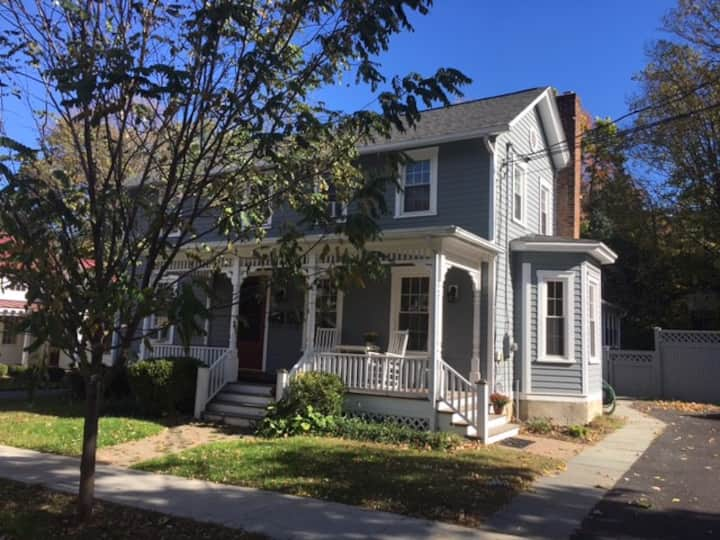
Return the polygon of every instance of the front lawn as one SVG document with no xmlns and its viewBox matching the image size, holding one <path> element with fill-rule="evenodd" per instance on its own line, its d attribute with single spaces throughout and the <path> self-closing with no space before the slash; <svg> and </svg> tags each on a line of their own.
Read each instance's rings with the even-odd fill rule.
<svg viewBox="0 0 720 540">
<path fill-rule="evenodd" d="M 200 523 L 194 521 L 109 503 L 96 502 L 92 519 L 87 525 L 79 525 L 74 518 L 76 497 L 51 491 L 38 486 L 31 486 L 6 480 L 0 480 L 0 538 L 9 540 L 62 539 L 99 539 L 174 540 L 207 539 L 230 540 L 260 540 L 265 537 L 215 525 Z"/>
<path fill-rule="evenodd" d="M 63 399 L 37 399 L 34 404 L 17 401 L 0 401 L 0 444 L 46 452 L 74 456 L 80 456 L 83 426 L 83 412 L 84 404 Z M 118 416 L 100 418 L 98 447 L 109 446 L 154 435 L 162 431 L 165 426 L 155 421 Z"/>
<path fill-rule="evenodd" d="M 443 452 L 416 450 L 393 446 L 319 437 L 292 437 L 272 440 L 248 438 L 238 441 L 214 443 L 138 464 L 134 468 L 143 470 L 245 486 L 334 501 L 368 508 L 472 526 L 477 524 L 527 487 L 538 475 L 561 466 L 558 461 L 498 447 Z"/>
</svg>

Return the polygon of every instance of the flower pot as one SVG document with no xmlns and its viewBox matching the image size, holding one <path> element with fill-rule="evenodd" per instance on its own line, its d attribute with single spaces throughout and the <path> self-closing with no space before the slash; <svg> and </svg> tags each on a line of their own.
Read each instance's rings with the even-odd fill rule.
<svg viewBox="0 0 720 540">
<path fill-rule="evenodd" d="M 503 414 L 504 409 L 505 405 L 497 404 L 493 404 L 493 410 L 496 415 L 499 415 Z"/>
</svg>

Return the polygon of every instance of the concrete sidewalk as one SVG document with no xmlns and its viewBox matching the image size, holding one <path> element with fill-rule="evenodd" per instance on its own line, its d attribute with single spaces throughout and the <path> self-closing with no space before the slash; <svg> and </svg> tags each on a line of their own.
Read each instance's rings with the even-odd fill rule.
<svg viewBox="0 0 720 540">
<path fill-rule="evenodd" d="M 628 402 L 620 401 L 615 414 L 627 418 L 626 425 L 597 444 L 588 448 L 568 462 L 565 471 L 558 475 L 539 478 L 531 491 L 520 494 L 504 509 L 492 516 L 486 524 L 487 530 L 524 538 L 549 539 L 569 538 L 593 508 L 645 451 L 665 427 L 664 423 L 632 408 Z"/>
<path fill-rule="evenodd" d="M 368 510 L 341 504 L 252 489 L 100 465 L 97 470 L 96 497 L 103 500 L 264 534 L 277 539 L 445 539 L 449 540 L 514 538 L 567 538 L 594 506 L 650 444 L 664 424 L 621 404 L 617 413 L 629 417 L 626 426 L 571 460 L 564 472 L 557 476 L 540 478 L 531 492 L 520 495 L 506 508 L 491 518 L 486 527 L 474 529 Z M 79 468 L 77 459 L 0 446 L 0 477 L 28 483 L 42 484 L 52 489 L 76 492 Z"/>
</svg>

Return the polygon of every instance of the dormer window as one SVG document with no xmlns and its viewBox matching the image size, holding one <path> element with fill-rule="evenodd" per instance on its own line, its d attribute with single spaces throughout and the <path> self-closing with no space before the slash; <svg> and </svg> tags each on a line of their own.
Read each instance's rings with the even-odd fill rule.
<svg viewBox="0 0 720 540">
<path fill-rule="evenodd" d="M 409 217 L 433 215 L 437 214 L 437 158 L 438 152 L 437 148 L 432 148 L 406 152 L 408 161 L 400 166 L 400 186 L 396 198 L 396 217 Z"/>
</svg>

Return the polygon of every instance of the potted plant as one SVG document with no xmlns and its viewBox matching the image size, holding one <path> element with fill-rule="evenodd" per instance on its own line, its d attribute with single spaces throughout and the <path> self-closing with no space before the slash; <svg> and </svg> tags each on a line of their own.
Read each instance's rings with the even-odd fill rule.
<svg viewBox="0 0 720 540">
<path fill-rule="evenodd" d="M 509 397 L 501 393 L 496 392 L 491 394 L 490 398 L 493 408 L 495 414 L 503 414 L 504 409 L 505 405 L 509 402 Z"/>
<path fill-rule="evenodd" d="M 367 347 L 373 347 L 377 345 L 378 334 L 375 332 L 367 332 L 363 334 L 363 336 L 364 340 Z"/>
</svg>

